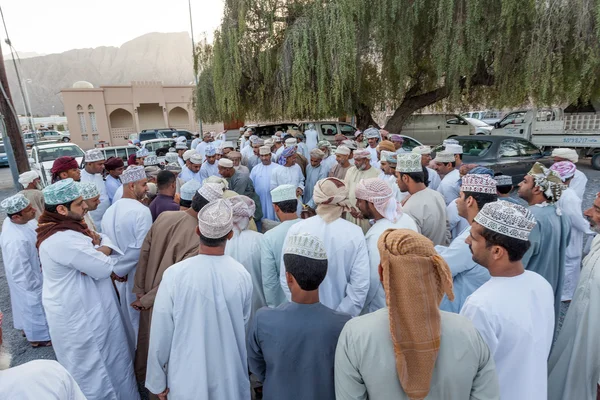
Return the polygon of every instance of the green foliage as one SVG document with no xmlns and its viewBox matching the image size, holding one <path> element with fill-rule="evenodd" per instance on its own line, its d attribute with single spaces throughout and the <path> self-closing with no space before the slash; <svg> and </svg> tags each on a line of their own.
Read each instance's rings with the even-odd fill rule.
<svg viewBox="0 0 600 400">
<path fill-rule="evenodd" d="M 498 107 L 521 105 L 525 103 L 552 104 L 586 100 L 599 95 L 600 57 L 600 0 L 376 0 L 226 0 L 224 19 L 212 46 L 203 42 L 196 53 L 200 74 L 195 105 L 198 116 L 207 121 L 228 120 L 232 118 L 289 119 L 315 119 L 356 113 L 359 103 L 371 108 L 382 103 L 399 105 L 408 98 L 442 87 L 447 87 L 448 103 L 454 105 L 466 102 Z"/>
</svg>

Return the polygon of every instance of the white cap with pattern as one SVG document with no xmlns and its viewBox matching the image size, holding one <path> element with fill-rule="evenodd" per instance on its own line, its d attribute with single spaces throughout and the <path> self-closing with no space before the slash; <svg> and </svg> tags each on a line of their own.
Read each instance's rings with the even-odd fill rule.
<svg viewBox="0 0 600 400">
<path fill-rule="evenodd" d="M 397 172 L 406 173 L 423 172 L 423 168 L 421 164 L 421 155 L 417 153 L 408 152 L 410 153 L 402 153 L 397 155 L 397 161 L 396 170 Z"/>
<path fill-rule="evenodd" d="M 495 202 L 486 203 L 474 219 L 474 221 L 486 228 L 502 235 L 521 240 L 527 241 L 530 233 L 537 222 L 531 212 L 524 207 L 507 201 L 500 200 Z"/>
<path fill-rule="evenodd" d="M 296 255 L 316 260 L 327 260 L 327 253 L 325 249 L 325 246 L 322 240 L 316 236 L 306 233 L 298 233 L 300 234 L 291 235 L 287 238 L 284 249 L 284 254 Z"/>
<path fill-rule="evenodd" d="M 441 152 L 437 152 L 435 159 L 433 161 L 437 163 L 437 162 L 446 164 L 449 163 L 454 162 L 455 160 L 454 154 L 448 152 L 442 151 Z"/>
<path fill-rule="evenodd" d="M 186 150 L 188 149 L 187 144 L 186 142 L 180 142 L 178 141 L 175 146 L 175 149 L 178 150 Z"/>
<path fill-rule="evenodd" d="M 180 196 L 182 200 L 191 201 L 196 193 L 201 186 L 200 182 L 194 179 L 192 179 L 181 186 L 180 191 Z"/>
<path fill-rule="evenodd" d="M 349 148 L 343 145 L 339 145 L 341 146 L 338 146 L 335 152 L 335 154 L 346 155 L 350 155 L 351 152 Z"/>
<path fill-rule="evenodd" d="M 219 166 L 226 168 L 233 168 L 233 161 L 229 159 L 225 158 L 221 158 L 218 163 Z"/>
<path fill-rule="evenodd" d="M 284 184 L 286 185 L 281 185 L 271 191 L 272 202 L 277 203 L 290 200 L 297 200 L 296 193 L 296 186 L 289 184 Z"/>
<path fill-rule="evenodd" d="M 203 198 L 210 202 L 223 198 L 224 188 L 222 183 L 211 183 L 205 181 L 202 185 L 197 191 Z"/>
<path fill-rule="evenodd" d="M 196 154 L 192 154 L 189 160 L 192 164 L 199 165 L 203 164 L 202 163 L 202 157 L 200 154 L 194 153 Z"/>
<path fill-rule="evenodd" d="M 285 146 L 288 147 L 297 145 L 297 139 L 293 138 L 289 138 L 285 140 Z"/>
<path fill-rule="evenodd" d="M 231 203 L 225 199 L 218 199 L 203 207 L 198 214 L 198 219 L 199 229 L 203 237 L 213 239 L 219 239 L 225 237 L 233 228 L 233 215 Z"/>
<path fill-rule="evenodd" d="M 147 178 L 145 169 L 141 166 L 130 166 L 124 171 L 120 177 L 121 183 L 126 184 L 132 182 L 136 182 Z"/>
<path fill-rule="evenodd" d="M 188 161 L 193 154 L 196 154 L 196 150 L 194 149 L 190 149 L 192 150 L 188 150 L 183 153 L 182 157 L 184 161 Z"/>
<path fill-rule="evenodd" d="M 449 144 L 445 146 L 445 152 L 451 153 L 454 154 L 463 154 L 463 148 L 461 145 L 455 144 Z"/>
<path fill-rule="evenodd" d="M 432 150 L 430 146 L 420 145 L 422 146 L 418 146 L 412 149 L 412 152 L 422 155 L 424 155 L 431 154 Z"/>
<path fill-rule="evenodd" d="M 5 199 L 0 203 L 0 207 L 8 214 L 15 214 L 23 210 L 30 205 L 30 201 L 22 194 L 19 193 Z"/>
<path fill-rule="evenodd" d="M 513 184 L 512 176 L 506 175 L 499 175 L 495 177 L 497 187 L 498 186 L 512 186 Z"/>
<path fill-rule="evenodd" d="M 271 154 L 271 148 L 268 146 L 261 146 L 259 149 L 259 155 L 267 155 Z"/>
<path fill-rule="evenodd" d="M 497 187 L 495 179 L 490 176 L 486 174 L 466 174 L 462 179 L 461 187 L 460 189 L 464 192 L 470 192 L 488 194 L 497 194 Z"/>
<path fill-rule="evenodd" d="M 92 162 L 103 161 L 106 159 L 103 152 L 99 149 L 90 149 L 92 150 L 88 150 L 85 154 L 85 162 Z"/>
<path fill-rule="evenodd" d="M 84 200 L 88 200 L 101 195 L 95 183 L 91 182 L 76 182 L 79 187 L 79 191 Z"/>
<path fill-rule="evenodd" d="M 144 159 L 144 166 L 154 166 L 158 164 L 159 164 L 157 156 L 153 154 L 149 155 Z"/>
</svg>

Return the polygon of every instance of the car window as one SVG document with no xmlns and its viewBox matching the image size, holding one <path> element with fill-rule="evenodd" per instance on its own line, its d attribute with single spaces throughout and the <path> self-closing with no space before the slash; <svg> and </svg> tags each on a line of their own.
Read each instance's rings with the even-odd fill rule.
<svg viewBox="0 0 600 400">
<path fill-rule="evenodd" d="M 356 127 L 355 129 L 352 125 L 343 124 L 339 124 L 340 132 L 342 134 L 353 138 L 356 131 Z"/>
<path fill-rule="evenodd" d="M 499 152 L 499 156 L 503 158 L 521 157 L 520 148 L 516 140 L 512 139 L 508 139 L 500 142 Z"/>
<path fill-rule="evenodd" d="M 402 145 L 402 149 L 409 152 L 412 151 L 413 148 L 420 146 L 420 145 L 417 141 L 407 137 L 403 137 L 404 141 Z"/>
<path fill-rule="evenodd" d="M 541 122 L 553 121 L 557 118 L 556 117 L 555 113 L 551 110 L 547 109 L 543 110 L 539 110 L 536 115 L 536 121 Z"/>
<path fill-rule="evenodd" d="M 493 142 L 486 140 L 464 140 L 458 139 L 459 143 L 463 148 L 463 155 L 471 156 L 482 157 L 488 152 Z"/>
<path fill-rule="evenodd" d="M 468 124 L 464 119 L 459 117 L 456 115 L 446 115 L 446 123 L 450 125 L 468 125 Z"/>
<path fill-rule="evenodd" d="M 38 149 L 38 157 L 41 162 L 49 161 L 53 161 L 59 157 L 65 156 L 78 157 L 83 157 L 84 155 L 83 151 L 77 147 L 73 146 L 59 146 L 61 147 L 56 147 L 44 149 Z"/>
<path fill-rule="evenodd" d="M 125 162 L 126 162 L 128 157 L 127 150 L 126 148 L 121 148 L 116 150 L 116 156 L 120 158 Z"/>
<path fill-rule="evenodd" d="M 5 153 L 5 149 L 4 145 L 0 145 L 0 153 L 4 154 Z"/>
<path fill-rule="evenodd" d="M 517 139 L 517 144 L 519 148 L 520 154 L 520 155 L 526 157 L 534 156 L 538 157 L 542 155 L 540 149 L 532 143 L 526 140 L 522 139 Z"/>
<path fill-rule="evenodd" d="M 333 136 L 337 134 L 337 128 L 335 125 L 329 124 L 322 124 L 321 127 L 321 131 L 323 135 L 328 136 Z"/>
<path fill-rule="evenodd" d="M 116 153 L 115 149 L 109 149 L 107 150 L 103 150 L 104 156 L 105 154 L 105 159 L 108 159 L 109 157 L 113 157 L 117 154 Z"/>
<path fill-rule="evenodd" d="M 517 111 L 519 112 L 514 112 L 509 114 L 502 119 L 499 124 L 499 127 L 502 128 L 510 124 L 517 124 L 522 123 L 524 122 L 524 118 L 526 114 L 526 111 Z"/>
</svg>

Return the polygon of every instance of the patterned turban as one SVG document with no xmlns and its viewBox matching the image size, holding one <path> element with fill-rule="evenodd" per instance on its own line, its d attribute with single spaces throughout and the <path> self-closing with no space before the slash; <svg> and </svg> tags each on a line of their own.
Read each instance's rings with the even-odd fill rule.
<svg viewBox="0 0 600 400">
<path fill-rule="evenodd" d="M 369 150 L 365 149 L 355 150 L 354 153 L 353 158 L 356 159 L 371 159 L 371 154 Z"/>
<path fill-rule="evenodd" d="M 560 175 L 556 172 L 545 167 L 542 163 L 536 162 L 528 174 L 534 178 L 535 186 L 540 187 L 551 204 L 553 204 L 559 200 L 562 192 L 566 187 L 563 183 Z M 557 213 L 561 213 L 560 212 L 557 207 Z"/>
<path fill-rule="evenodd" d="M 248 227 L 250 218 L 255 214 L 256 208 L 254 201 L 246 196 L 240 195 L 231 198 L 230 201 L 232 206 L 233 220 L 233 224 L 234 230 L 237 230 L 239 232 L 246 230 Z"/>
<path fill-rule="evenodd" d="M 378 248 L 381 258 L 380 265 L 382 269 L 383 285 L 389 313 L 389 326 L 395 354 L 397 375 L 404 391 L 410 399 L 424 399 L 428 395 L 440 345 L 441 335 L 441 315 L 438 307 L 445 293 L 452 302 L 454 298 L 452 287 L 452 275 L 446 262 L 436 251 L 431 240 L 411 230 L 403 229 L 388 229 L 379 237 Z"/>
<path fill-rule="evenodd" d="M 569 179 L 573 177 L 576 171 L 576 167 L 574 163 L 570 161 L 562 161 L 553 164 L 550 168 L 553 171 L 557 172 L 560 176 L 562 181 L 564 182 Z"/>
<path fill-rule="evenodd" d="M 317 148 L 314 149 L 310 151 L 310 156 L 316 158 L 322 159 L 325 158 L 325 153 L 319 149 Z"/>
<path fill-rule="evenodd" d="M 329 223 L 341 217 L 342 213 L 350 210 L 352 206 L 349 201 L 349 191 L 344 182 L 336 178 L 325 178 L 316 183 L 313 194 L 313 199 L 317 207 L 316 213 L 327 223 Z"/>
<path fill-rule="evenodd" d="M 282 153 L 278 160 L 278 164 L 283 166 L 287 163 L 287 159 L 291 156 L 296 153 L 296 146 L 290 146 L 285 149 Z"/>
<path fill-rule="evenodd" d="M 394 144 L 390 141 L 386 140 L 382 140 L 377 146 L 379 151 L 384 151 L 382 150 L 395 152 L 396 150 Z"/>
<path fill-rule="evenodd" d="M 393 195 L 393 191 L 386 182 L 378 178 L 362 179 L 357 185 L 355 191 L 356 198 L 367 201 L 373 204 L 375 208 L 382 216 L 390 221 L 395 223 L 402 214 L 402 209 L 400 203 L 398 203 Z"/>
</svg>

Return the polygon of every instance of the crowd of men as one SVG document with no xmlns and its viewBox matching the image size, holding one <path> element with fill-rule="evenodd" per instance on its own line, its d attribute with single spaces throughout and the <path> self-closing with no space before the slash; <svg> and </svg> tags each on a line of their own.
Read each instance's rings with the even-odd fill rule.
<svg viewBox="0 0 600 400">
<path fill-rule="evenodd" d="M 600 236 L 595 237 L 581 268 L 585 241 L 600 230 L 600 195 L 584 216 L 580 210 L 587 179 L 577 168 L 578 155 L 573 149 L 556 149 L 551 167 L 536 163 L 520 182 L 482 166 L 462 163 L 462 145 L 449 139 L 433 158 L 430 146 L 404 147 L 403 138 L 372 127 L 350 138 L 335 135 L 336 150 L 311 127 L 306 132 L 278 133 L 265 141 L 248 130 L 241 135 L 239 149 L 223 134 L 206 134 L 189 145 L 177 138 L 162 160 L 142 147 L 125 164 L 121 158 L 106 158 L 98 148 L 86 152 L 82 170 L 72 157 L 57 158 L 52 168 L 52 184 L 42 189 L 37 172 L 26 172 L 19 177 L 24 190 L 0 202 L 5 213 L 0 242 L 11 298 L 13 324 L 33 347 L 53 346 L 57 361 L 33 361 L 10 369 L 10 350 L 0 347 L 0 399 L 88 399 L 137 400 L 143 393 L 158 399 L 468 399 L 596 399 L 600 374 L 600 332 L 594 299 L 600 299 Z M 566 312 L 561 331 L 556 327 Z"/>
</svg>

